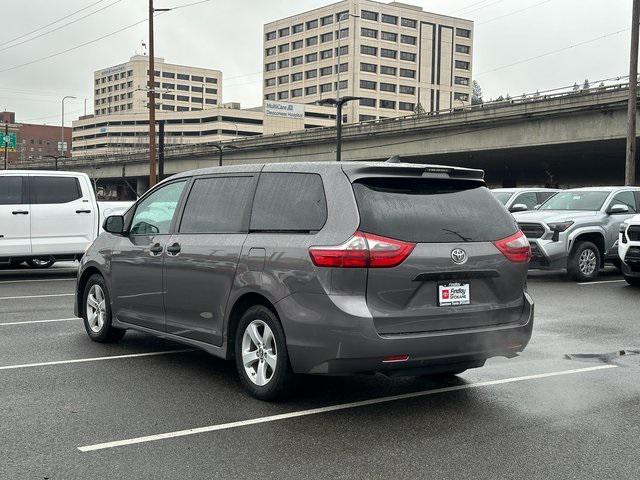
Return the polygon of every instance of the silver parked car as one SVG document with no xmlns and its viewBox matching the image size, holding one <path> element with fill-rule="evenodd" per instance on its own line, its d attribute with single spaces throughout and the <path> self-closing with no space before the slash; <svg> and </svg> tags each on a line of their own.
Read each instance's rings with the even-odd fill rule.
<svg viewBox="0 0 640 480">
<path fill-rule="evenodd" d="M 513 357 L 527 346 L 533 326 L 533 302 L 525 287 L 531 247 L 511 216 L 485 186 L 482 171 L 451 167 L 361 162 L 274 164 L 203 169 L 179 174 L 150 189 L 125 215 L 108 217 L 105 230 L 83 257 L 77 280 L 76 309 L 91 340 L 102 342 L 121 339 L 126 329 L 135 329 L 195 346 L 223 358 L 234 359 L 243 385 L 257 398 L 272 399 L 284 392 L 292 373 L 331 374 L 382 372 L 391 375 L 455 374 L 481 365 L 493 356 Z"/>
<path fill-rule="evenodd" d="M 555 195 L 536 210 L 513 214 L 520 227 L 531 243 L 533 257 L 530 268 L 551 269 L 566 269 L 572 278 L 579 281 L 589 281 L 595 279 L 606 260 L 620 266 L 618 254 L 618 236 L 621 223 L 636 213 L 640 204 L 640 187 L 591 187 L 566 190 Z"/>
<path fill-rule="evenodd" d="M 496 188 L 491 190 L 492 193 L 511 213 L 523 211 L 532 210 L 543 203 L 561 190 L 548 188 L 534 187 L 526 188 Z"/>
</svg>

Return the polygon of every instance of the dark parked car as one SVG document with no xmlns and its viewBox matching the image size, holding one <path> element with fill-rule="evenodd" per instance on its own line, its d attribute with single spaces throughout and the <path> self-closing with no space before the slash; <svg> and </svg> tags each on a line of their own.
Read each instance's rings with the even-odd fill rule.
<svg viewBox="0 0 640 480">
<path fill-rule="evenodd" d="M 110 216 L 105 222 L 105 230 L 84 255 L 78 274 L 76 312 L 85 319 L 86 332 L 95 342 L 121 339 L 126 329 L 137 329 L 198 347 L 222 358 L 235 359 L 242 383 L 255 397 L 271 400 L 284 391 L 293 373 L 332 374 L 381 372 L 390 375 L 456 374 L 482 365 L 493 356 L 513 357 L 527 346 L 533 325 L 533 302 L 525 287 L 531 247 L 511 216 L 485 186 L 481 170 L 398 163 L 356 163 L 273 164 L 205 169 L 177 174 L 149 191 L 123 216 Z"/>
</svg>

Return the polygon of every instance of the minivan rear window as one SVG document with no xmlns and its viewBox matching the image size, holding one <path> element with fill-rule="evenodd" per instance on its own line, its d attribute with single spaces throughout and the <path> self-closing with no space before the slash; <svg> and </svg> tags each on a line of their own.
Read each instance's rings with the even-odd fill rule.
<svg viewBox="0 0 640 480">
<path fill-rule="evenodd" d="M 318 231 L 324 226 L 327 216 L 326 200 L 322 180 L 319 174 L 299 173 L 261 173 L 254 201 L 250 227 L 252 231 L 267 232 L 301 232 Z"/>
<path fill-rule="evenodd" d="M 209 234 L 226 233 L 241 233 L 247 231 L 249 208 L 252 199 L 254 188 L 254 176 L 221 176 L 219 177 L 197 178 L 194 182 L 186 203 L 179 231 L 181 233 L 205 233 Z"/>
<path fill-rule="evenodd" d="M 513 218 L 487 188 L 471 182 L 463 181 L 403 178 L 373 178 L 360 180 L 352 185 L 360 213 L 360 230 L 396 239 L 418 243 L 473 242 L 492 241 L 508 237 L 518 230 Z"/>
</svg>

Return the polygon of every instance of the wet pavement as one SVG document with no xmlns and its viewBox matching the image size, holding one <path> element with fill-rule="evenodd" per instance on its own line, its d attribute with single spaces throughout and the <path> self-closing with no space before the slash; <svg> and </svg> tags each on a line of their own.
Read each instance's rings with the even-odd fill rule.
<svg viewBox="0 0 640 480">
<path fill-rule="evenodd" d="M 639 478 L 640 441 L 640 289 L 629 287 L 615 271 L 609 270 L 595 284 L 575 285 L 559 273 L 534 272 L 527 283 L 536 301 L 535 333 L 527 350 L 515 359 L 490 359 L 485 366 L 452 378 L 308 377 L 300 379 L 295 394 L 285 402 L 273 404 L 253 400 L 243 392 L 232 364 L 151 336 L 130 332 L 117 344 L 105 345 L 89 342 L 80 320 L 73 318 L 74 265 L 66 263 L 44 271 L 0 269 L 0 479 L 175 478 L 449 478 L 453 479 L 544 478 Z"/>
</svg>

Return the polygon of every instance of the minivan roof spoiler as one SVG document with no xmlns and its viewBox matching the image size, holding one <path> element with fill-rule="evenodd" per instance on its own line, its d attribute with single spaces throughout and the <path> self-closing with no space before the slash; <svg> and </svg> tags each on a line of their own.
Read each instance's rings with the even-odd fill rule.
<svg viewBox="0 0 640 480">
<path fill-rule="evenodd" d="M 484 170 L 441 165 L 414 163 L 402 163 L 397 155 L 384 162 L 368 162 L 364 163 L 354 162 L 344 162 L 342 165 L 343 169 L 351 181 L 367 177 L 373 177 L 396 176 L 449 179 L 472 180 L 484 182 Z"/>
</svg>

